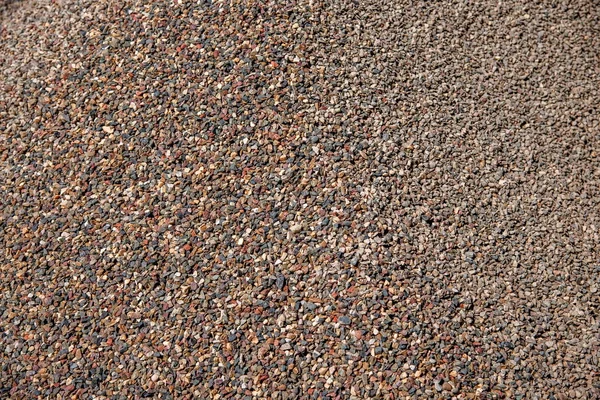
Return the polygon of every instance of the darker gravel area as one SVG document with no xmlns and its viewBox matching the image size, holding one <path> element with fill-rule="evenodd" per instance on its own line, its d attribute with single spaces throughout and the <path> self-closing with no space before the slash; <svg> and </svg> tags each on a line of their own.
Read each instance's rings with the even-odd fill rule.
<svg viewBox="0 0 600 400">
<path fill-rule="evenodd" d="M 106 399 L 143 398 L 178 399 L 595 399 L 600 397 L 600 161 L 600 9 L 594 1 L 344 1 L 185 1 L 33 0 L 0 4 L 0 398 Z"/>
</svg>

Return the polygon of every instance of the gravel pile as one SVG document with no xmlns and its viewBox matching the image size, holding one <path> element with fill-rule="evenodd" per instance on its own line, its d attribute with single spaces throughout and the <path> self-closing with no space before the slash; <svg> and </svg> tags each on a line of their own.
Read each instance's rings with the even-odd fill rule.
<svg viewBox="0 0 600 400">
<path fill-rule="evenodd" d="M 0 398 L 314 399 L 487 398 L 532 399 L 598 398 L 600 394 L 600 162 L 600 10 L 592 1 L 496 2 L 304 1 L 110 1 L 72 0 L 3 2 L 0 24 Z"/>
</svg>

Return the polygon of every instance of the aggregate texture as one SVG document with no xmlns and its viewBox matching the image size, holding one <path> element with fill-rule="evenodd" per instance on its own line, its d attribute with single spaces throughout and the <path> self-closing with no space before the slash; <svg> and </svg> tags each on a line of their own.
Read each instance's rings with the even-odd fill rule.
<svg viewBox="0 0 600 400">
<path fill-rule="evenodd" d="M 600 9 L 596 1 L 370 1 L 265 0 L 209 1 L 3 0 L 0 14 L 0 397 L 70 399 L 427 399 L 596 399 L 600 397 L 600 243 Z"/>
</svg>

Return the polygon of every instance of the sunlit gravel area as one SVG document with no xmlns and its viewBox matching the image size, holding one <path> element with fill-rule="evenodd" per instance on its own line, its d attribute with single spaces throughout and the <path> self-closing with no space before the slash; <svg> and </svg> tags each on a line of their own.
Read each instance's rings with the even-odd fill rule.
<svg viewBox="0 0 600 400">
<path fill-rule="evenodd" d="M 320 1 L 0 0 L 0 398 L 23 399 L 556 399 L 599 399 L 600 393 L 600 6 L 591 0 L 525 1 Z"/>
</svg>

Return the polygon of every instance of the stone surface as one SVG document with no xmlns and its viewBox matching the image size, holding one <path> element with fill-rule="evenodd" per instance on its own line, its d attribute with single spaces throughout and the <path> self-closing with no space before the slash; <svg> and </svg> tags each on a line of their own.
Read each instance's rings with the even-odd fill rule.
<svg viewBox="0 0 600 400">
<path fill-rule="evenodd" d="M 483 398 L 598 398 L 599 311 L 599 134 L 600 17 L 594 2 L 505 2 L 303 1 L 8 1 L 0 1 L 0 398 L 314 399 Z"/>
</svg>

